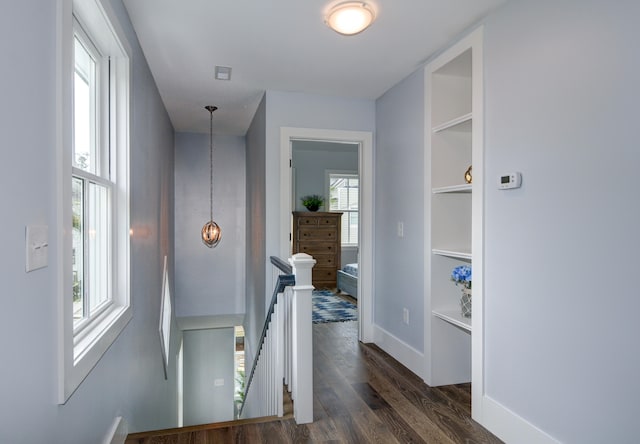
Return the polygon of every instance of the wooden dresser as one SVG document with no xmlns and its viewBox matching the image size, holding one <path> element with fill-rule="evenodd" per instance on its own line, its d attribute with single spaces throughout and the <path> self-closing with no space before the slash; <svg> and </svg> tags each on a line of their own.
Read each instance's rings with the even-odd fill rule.
<svg viewBox="0 0 640 444">
<path fill-rule="evenodd" d="M 336 288 L 337 271 L 341 265 L 341 222 L 342 212 L 293 212 L 293 253 L 305 253 L 311 255 L 316 261 L 312 274 L 312 284 L 317 288 Z"/>
</svg>

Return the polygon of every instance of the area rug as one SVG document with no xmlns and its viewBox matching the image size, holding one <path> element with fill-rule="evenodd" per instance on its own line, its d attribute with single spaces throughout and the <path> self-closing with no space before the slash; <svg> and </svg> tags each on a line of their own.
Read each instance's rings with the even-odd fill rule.
<svg viewBox="0 0 640 444">
<path fill-rule="evenodd" d="M 357 310 L 356 305 L 340 298 L 328 290 L 314 290 L 312 294 L 313 312 L 313 323 L 341 322 L 348 321 L 357 320 Z"/>
</svg>

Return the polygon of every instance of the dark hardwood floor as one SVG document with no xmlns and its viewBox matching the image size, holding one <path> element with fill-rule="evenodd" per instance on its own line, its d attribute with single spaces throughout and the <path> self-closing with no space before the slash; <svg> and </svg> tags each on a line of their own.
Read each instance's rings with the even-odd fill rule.
<svg viewBox="0 0 640 444">
<path fill-rule="evenodd" d="M 471 397 L 469 384 L 432 388 L 378 347 L 359 343 L 357 339 L 357 322 L 314 324 L 314 423 L 297 426 L 289 410 L 282 419 L 264 419 L 245 424 L 231 423 L 199 426 L 156 433 L 131 434 L 125 444 L 291 443 L 498 443 L 502 442 L 470 418 Z"/>
</svg>

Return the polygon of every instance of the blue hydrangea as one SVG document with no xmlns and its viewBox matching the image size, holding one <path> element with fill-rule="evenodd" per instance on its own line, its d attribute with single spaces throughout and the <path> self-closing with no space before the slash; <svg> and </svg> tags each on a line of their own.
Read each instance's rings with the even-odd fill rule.
<svg viewBox="0 0 640 444">
<path fill-rule="evenodd" d="M 472 274 L 472 270 L 470 266 L 466 265 L 461 265 L 456 267 L 452 270 L 451 279 L 457 284 L 461 284 L 467 288 L 471 288 Z"/>
</svg>

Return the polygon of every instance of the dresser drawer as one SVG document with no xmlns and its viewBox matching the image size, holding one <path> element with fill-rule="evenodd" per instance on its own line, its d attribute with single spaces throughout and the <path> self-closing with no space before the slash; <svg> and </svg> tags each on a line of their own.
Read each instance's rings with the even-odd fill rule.
<svg viewBox="0 0 640 444">
<path fill-rule="evenodd" d="M 318 224 L 318 217 L 308 216 L 301 216 L 297 218 L 298 224 L 298 226 L 317 226 Z"/>
<path fill-rule="evenodd" d="M 308 226 L 331 227 L 335 227 L 338 225 L 339 217 L 335 217 L 327 216 L 329 217 L 319 216 L 301 216 L 297 218 L 298 222 L 298 226 Z"/>
<path fill-rule="evenodd" d="M 335 268 L 337 263 L 335 255 L 317 254 L 312 256 L 316 261 L 316 263 L 314 267 L 331 267 Z"/>
<path fill-rule="evenodd" d="M 312 281 L 317 282 L 330 282 L 335 284 L 336 280 L 336 271 L 335 267 L 317 267 L 317 266 L 312 269 Z"/>
<path fill-rule="evenodd" d="M 296 253 L 300 252 L 308 254 L 315 257 L 316 255 L 325 254 L 325 255 L 330 254 L 335 255 L 337 251 L 337 246 L 335 242 L 318 242 L 307 241 L 298 243 Z"/>
<path fill-rule="evenodd" d="M 335 229 L 331 228 L 322 228 L 304 227 L 300 227 L 298 231 L 298 237 L 299 241 L 313 240 L 328 241 L 334 242 L 337 237 L 337 233 Z"/>
</svg>

